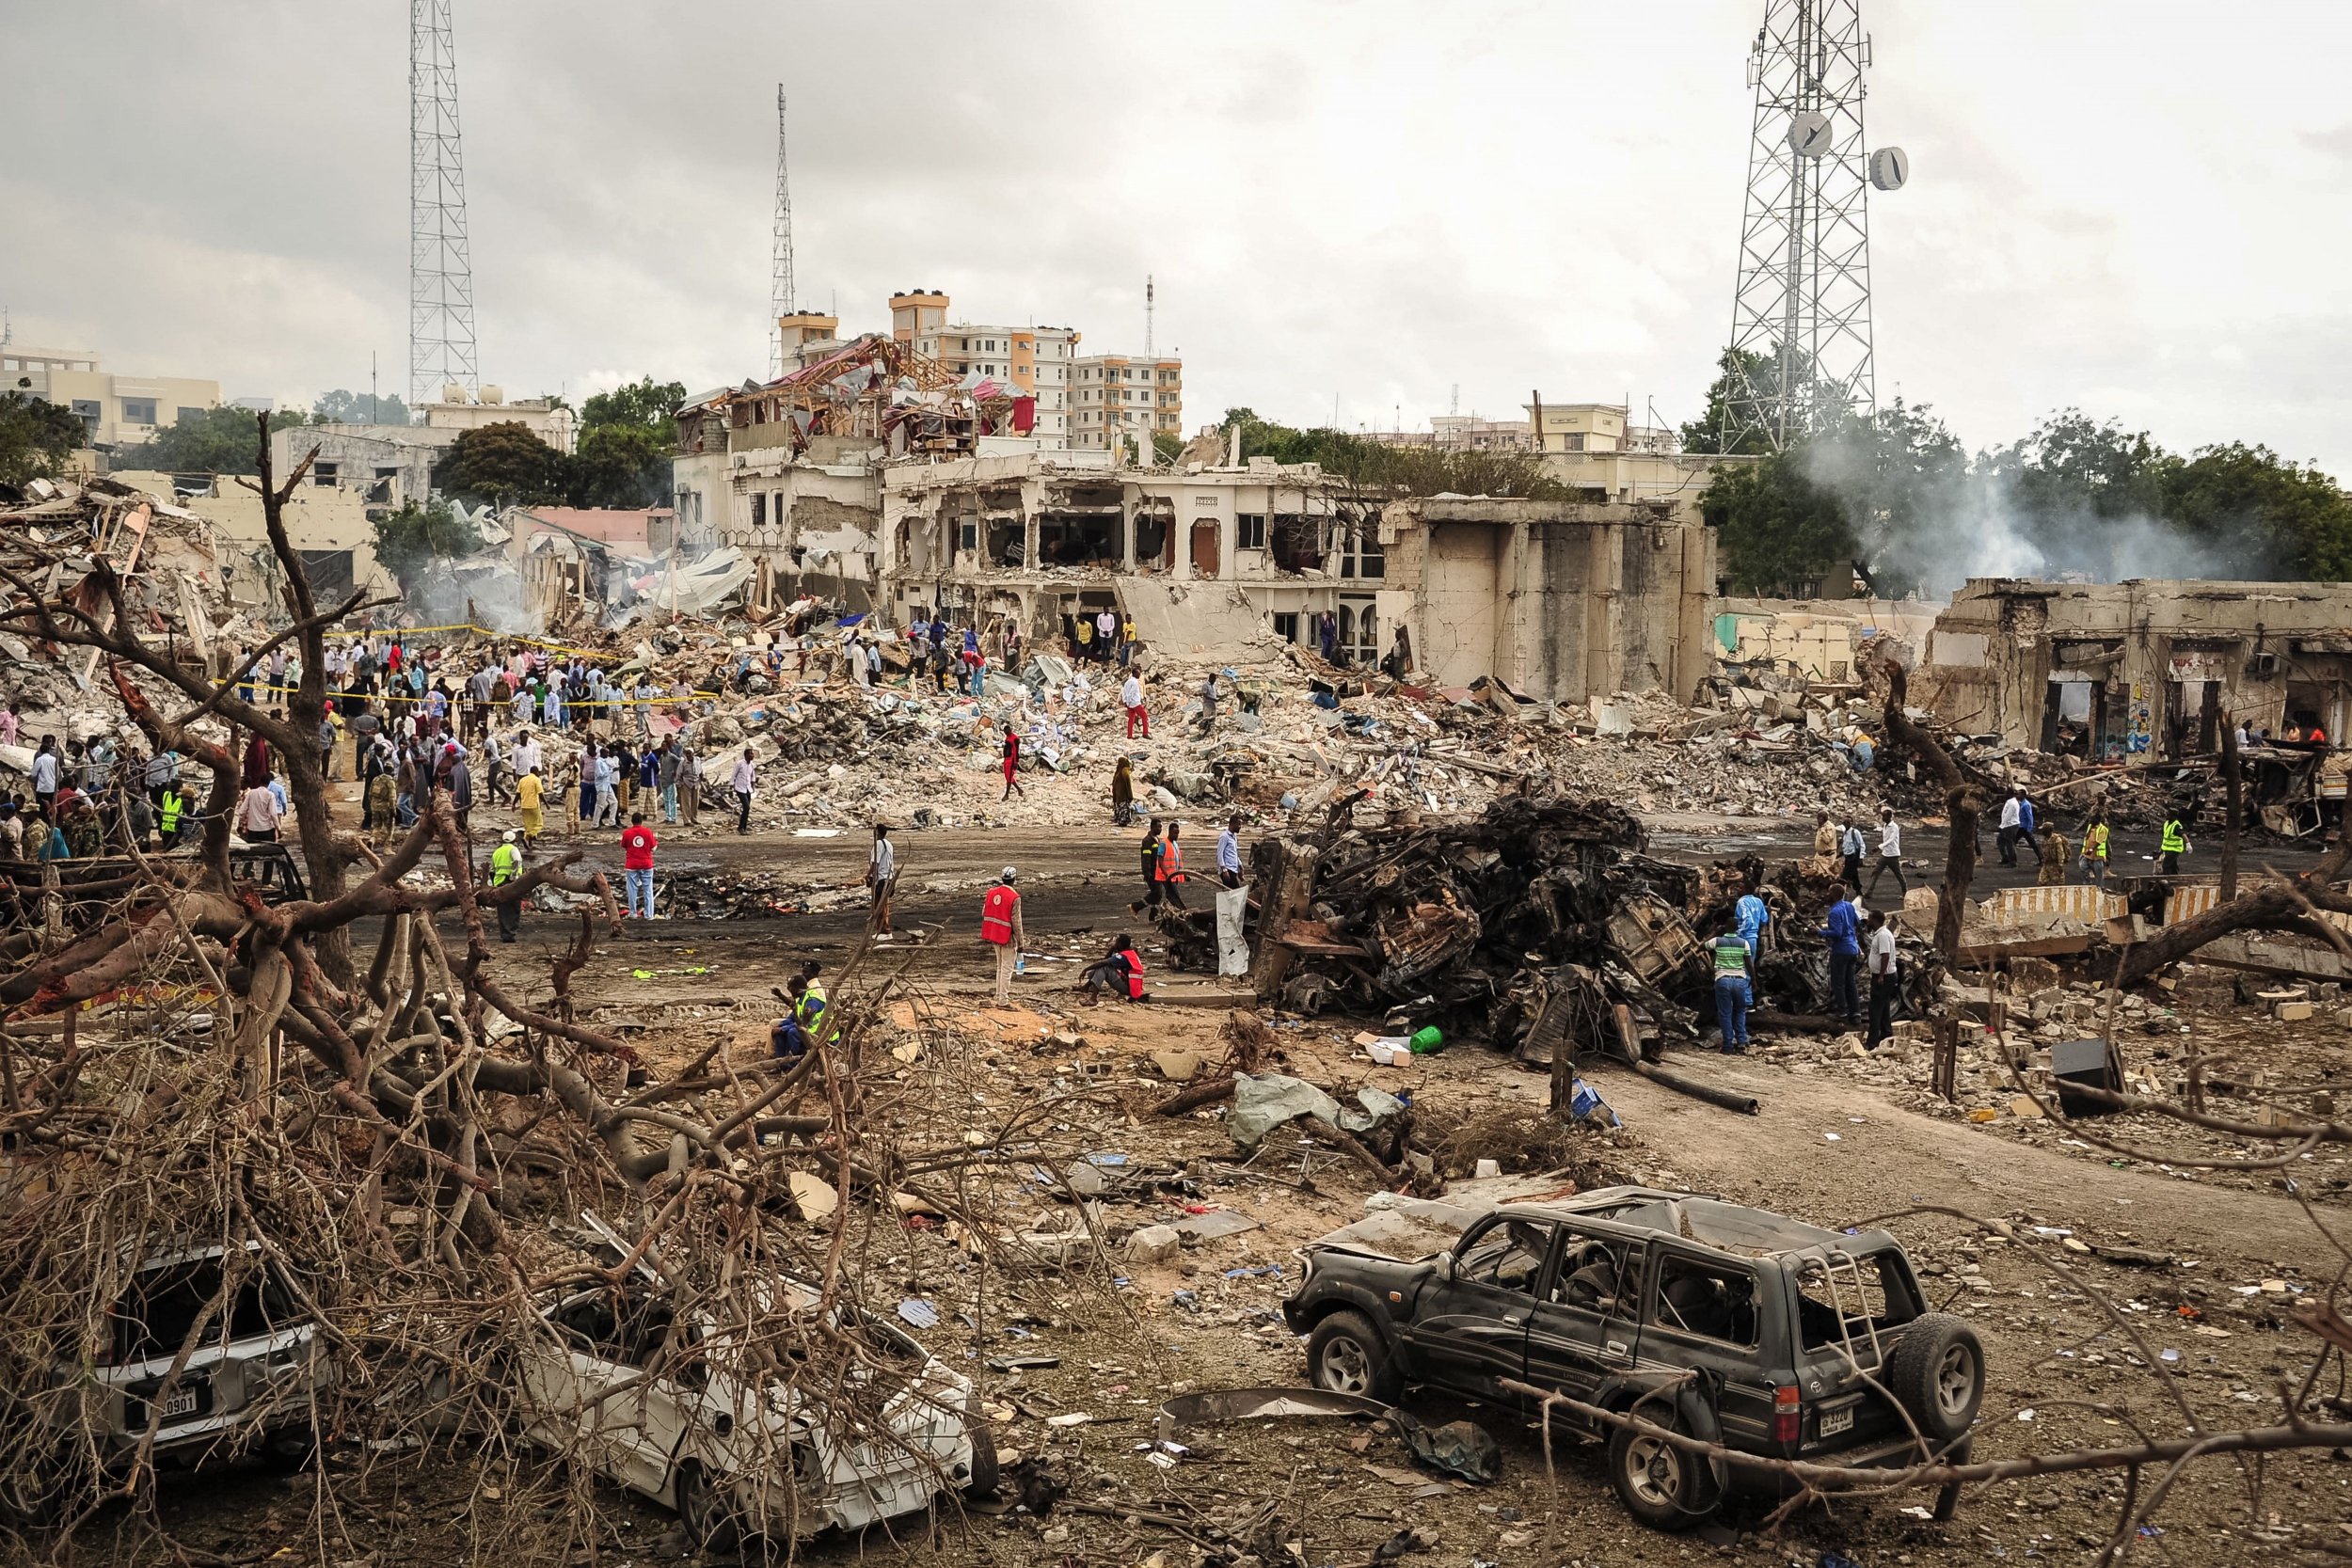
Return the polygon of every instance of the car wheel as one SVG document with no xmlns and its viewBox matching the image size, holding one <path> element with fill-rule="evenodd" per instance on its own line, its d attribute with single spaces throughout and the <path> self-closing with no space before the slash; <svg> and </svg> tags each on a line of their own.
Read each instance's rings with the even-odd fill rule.
<svg viewBox="0 0 2352 1568">
<path fill-rule="evenodd" d="M 1982 1347 L 1973 1328 L 1956 1314 L 1925 1314 L 1905 1327 L 1881 1379 L 1915 1423 L 1923 1436 L 1944 1444 L 1964 1435 L 1972 1426 L 1982 1397 L 1985 1375 Z"/>
<path fill-rule="evenodd" d="M 965 1497 L 977 1500 L 993 1499 L 997 1496 L 1000 1482 L 996 1438 L 992 1427 L 978 1419 L 967 1419 L 966 1429 L 973 1447 L 970 1476 L 960 1489 Z"/>
<path fill-rule="evenodd" d="M 1699 1523 L 1714 1510 L 1701 1501 L 1712 1483 L 1703 1459 L 1655 1435 L 1623 1427 L 1614 1429 L 1607 1452 L 1611 1481 L 1626 1509 L 1643 1525 L 1664 1531 L 1677 1531 Z M 1679 1432 L 1681 1425 L 1654 1401 L 1633 1412 L 1655 1423 Z"/>
<path fill-rule="evenodd" d="M 1343 1309 L 1326 1318 L 1313 1328 L 1308 1346 L 1309 1372 L 1313 1386 L 1327 1391 L 1368 1398 L 1388 1404 L 1395 1403 L 1404 1383 L 1377 1330 L 1359 1312 Z"/>
<path fill-rule="evenodd" d="M 704 1552 L 731 1550 L 739 1544 L 739 1533 L 732 1508 L 712 1487 L 699 1465 L 690 1462 L 680 1466 L 675 1483 L 675 1509 L 691 1543 Z"/>
</svg>

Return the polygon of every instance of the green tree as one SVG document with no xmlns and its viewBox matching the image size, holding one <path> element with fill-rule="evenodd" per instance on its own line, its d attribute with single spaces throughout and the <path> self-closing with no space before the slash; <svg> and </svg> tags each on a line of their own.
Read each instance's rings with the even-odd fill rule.
<svg viewBox="0 0 2352 1568">
<path fill-rule="evenodd" d="M 587 507 L 642 507 L 662 504 L 670 489 L 672 448 L 668 440 L 641 425 L 607 422 L 591 428 L 581 436 L 568 467 L 568 492 L 573 505 Z"/>
<path fill-rule="evenodd" d="M 431 561 L 464 558 L 481 550 L 485 544 L 478 530 L 445 502 L 422 504 L 410 500 L 395 511 L 380 515 L 372 521 L 374 555 L 406 591 Z"/>
<path fill-rule="evenodd" d="M 569 488 L 568 461 L 519 421 L 499 421 L 464 431 L 434 470 L 434 485 L 446 495 L 501 507 L 562 502 Z"/>
<path fill-rule="evenodd" d="M 0 483 L 16 484 L 56 473 L 67 458 L 87 438 L 87 426 L 70 408 L 12 389 L 0 395 Z"/>
<path fill-rule="evenodd" d="M 403 399 L 394 394 L 373 395 L 338 388 L 324 394 L 314 402 L 312 412 L 313 423 L 370 423 L 403 426 L 411 422 L 410 413 Z"/>
<path fill-rule="evenodd" d="M 687 399 L 686 387 L 680 382 L 655 383 L 650 376 L 587 398 L 580 407 L 580 429 L 583 434 L 601 427 L 616 425 L 637 427 L 652 432 L 666 444 L 675 438 L 674 410 Z"/>
<path fill-rule="evenodd" d="M 1767 354 L 1727 347 L 1718 359 L 1718 372 L 1708 391 L 1702 415 L 1679 427 L 1682 449 L 1692 453 L 1760 455 L 1770 451 L 1770 445 L 1760 431 L 1750 431 L 1742 437 L 1725 445 L 1729 408 L 1742 379 L 1762 385 L 1772 377 L 1772 356 Z"/>
<path fill-rule="evenodd" d="M 2191 459 L 2169 459 L 2156 475 L 2163 516 L 2185 533 L 2219 546 L 2252 546 L 2262 552 L 2266 568 L 2284 578 L 2333 581 L 2352 580 L 2352 499 L 2317 466 L 2282 460 L 2266 446 L 2238 443 L 2202 448 Z"/>
<path fill-rule="evenodd" d="M 2144 432 L 2127 433 L 2114 419 L 2099 423 L 2077 409 L 2068 409 L 2045 418 L 2028 436 L 1991 454 L 1986 471 L 2012 482 L 2017 503 L 2029 513 L 2052 518 L 2086 515 L 2101 518 L 2154 517 L 2161 515 L 2166 455 Z"/>
<path fill-rule="evenodd" d="M 159 430 L 150 441 L 124 451 L 115 463 L 116 467 L 183 473 L 259 474 L 256 412 L 229 404 L 183 416 L 175 425 Z M 273 431 L 303 424 L 306 418 L 297 411 L 286 410 L 267 415 L 268 428 Z"/>
<path fill-rule="evenodd" d="M 1154 432 L 1152 437 L 1153 449 L 1156 461 L 1163 465 L 1172 464 L 1181 454 L 1185 444 L 1182 436 L 1170 432 Z"/>
<path fill-rule="evenodd" d="M 1701 503 L 1702 517 L 1717 530 L 1722 575 L 1734 592 L 1761 594 L 1784 594 L 1799 582 L 1820 578 L 1827 596 L 1843 597 L 1844 580 L 1838 574 L 1856 555 L 1852 511 L 1840 492 L 1808 476 L 1805 453 L 1801 450 L 1772 454 L 1756 462 L 1717 467 Z"/>
</svg>

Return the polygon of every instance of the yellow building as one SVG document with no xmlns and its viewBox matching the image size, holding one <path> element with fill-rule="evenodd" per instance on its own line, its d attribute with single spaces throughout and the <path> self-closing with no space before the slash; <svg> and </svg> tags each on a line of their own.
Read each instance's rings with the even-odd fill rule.
<svg viewBox="0 0 2352 1568">
<path fill-rule="evenodd" d="M 96 352 L 50 349 L 0 343 L 0 389 L 22 391 L 69 409 L 86 423 L 87 444 L 107 449 L 145 442 L 186 415 L 199 414 L 221 404 L 220 383 L 191 378 L 121 375 L 104 370 Z"/>
</svg>

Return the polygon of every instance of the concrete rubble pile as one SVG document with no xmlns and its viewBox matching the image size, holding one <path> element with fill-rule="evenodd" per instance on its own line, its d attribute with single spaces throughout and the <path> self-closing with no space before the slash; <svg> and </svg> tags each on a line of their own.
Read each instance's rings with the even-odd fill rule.
<svg viewBox="0 0 2352 1568">
<path fill-rule="evenodd" d="M 167 647 L 193 671 L 215 677 L 226 673 L 222 662 L 241 634 L 251 631 L 228 603 L 211 526 L 200 516 L 115 480 L 101 477 L 83 482 L 38 479 L 17 487 L 0 486 L 0 566 L 48 603 L 69 603 L 104 619 L 110 614 L 93 571 L 103 559 L 121 583 L 124 609 L 148 641 Z M 0 633 L 0 656 L 8 663 L 0 698 L 16 703 L 22 720 L 18 745 L 0 747 L 0 766 L 18 775 L 29 775 L 36 739 L 49 733 L 65 741 L 132 743 L 138 734 L 97 673 L 97 653 L 68 650 L 62 663 L 13 633 Z M 0 609 L 22 609 L 24 595 L 13 584 L 0 584 Z"/>
</svg>

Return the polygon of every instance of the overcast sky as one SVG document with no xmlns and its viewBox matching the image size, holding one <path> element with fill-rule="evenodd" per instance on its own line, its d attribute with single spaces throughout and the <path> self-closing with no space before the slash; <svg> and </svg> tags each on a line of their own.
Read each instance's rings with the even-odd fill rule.
<svg viewBox="0 0 2352 1568">
<path fill-rule="evenodd" d="M 1158 280 L 1157 346 L 1185 357 L 1188 427 L 1240 403 L 1287 421 L 1418 426 L 1449 407 L 1516 418 L 1526 399 L 1648 401 L 1672 423 L 1692 416 L 1727 330 L 1750 103 L 1741 69 L 1765 0 L 1491 4 L 705 4 L 664 8 L 606 0 L 454 0 L 482 373 L 515 395 L 589 392 L 647 372 L 700 389 L 764 372 L 776 82 L 790 91 L 799 293 L 854 331 L 885 326 L 891 291 L 943 288 L 962 320 L 1075 325 L 1089 352 L 1141 352 L 1145 275 Z M 1879 391 L 1931 403 L 1973 447 L 2009 440 L 2058 406 L 2119 417 L 2177 449 L 2243 437 L 2352 476 L 2345 372 L 2352 347 L 2352 112 L 2341 90 L 2352 6 L 2189 4 L 1864 0 L 1874 45 L 1869 140 L 1911 152 L 1911 185 L 1871 202 Z M 306 402 L 328 387 L 406 390 L 406 7 L 393 1 L 80 0 L 0 8 L 0 55 L 15 63 L 0 109 L 0 292 L 19 342 L 99 349 L 116 371 L 217 377 L 227 392 Z"/>
</svg>

